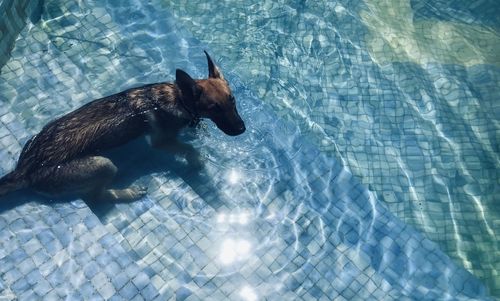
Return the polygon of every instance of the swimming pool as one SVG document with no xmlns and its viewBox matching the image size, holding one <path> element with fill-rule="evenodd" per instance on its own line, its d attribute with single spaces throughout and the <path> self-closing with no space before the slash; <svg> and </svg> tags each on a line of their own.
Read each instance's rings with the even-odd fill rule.
<svg viewBox="0 0 500 301">
<path fill-rule="evenodd" d="M 182 68 L 197 77 L 206 77 L 205 48 L 217 59 L 233 89 L 249 131 L 241 137 L 225 137 L 210 122 L 183 137 L 198 148 L 206 161 L 202 172 L 192 171 L 181 161 L 133 144 L 132 152 L 118 153 L 125 181 L 135 181 L 148 187 L 148 197 L 135 203 L 91 208 L 80 200 L 51 203 L 31 194 L 17 194 L 18 202 L 1 209 L 0 218 L 0 296 L 9 299 L 67 298 L 71 299 L 288 300 L 387 300 L 488 299 L 499 294 L 498 203 L 498 123 L 499 69 L 498 8 L 492 1 L 468 2 L 391 1 L 277 2 L 205 3 L 201 1 L 155 1 L 151 4 L 129 0 L 68 3 L 45 1 L 41 21 L 24 27 L 0 76 L 0 154 L 3 173 L 12 168 L 24 142 L 48 121 L 93 99 L 144 83 L 172 80 L 175 68 Z"/>
</svg>

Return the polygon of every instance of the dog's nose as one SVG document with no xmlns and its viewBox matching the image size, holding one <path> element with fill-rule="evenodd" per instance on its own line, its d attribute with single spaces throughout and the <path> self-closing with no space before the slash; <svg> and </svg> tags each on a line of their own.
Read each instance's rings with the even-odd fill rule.
<svg viewBox="0 0 500 301">
<path fill-rule="evenodd" d="M 246 128 L 244 124 L 242 124 L 234 127 L 229 131 L 223 131 L 227 134 L 231 136 L 237 136 L 245 132 Z"/>
<path fill-rule="evenodd" d="M 246 128 L 244 124 L 242 124 L 238 129 L 239 134 L 243 134 L 241 133 L 245 132 Z"/>
</svg>

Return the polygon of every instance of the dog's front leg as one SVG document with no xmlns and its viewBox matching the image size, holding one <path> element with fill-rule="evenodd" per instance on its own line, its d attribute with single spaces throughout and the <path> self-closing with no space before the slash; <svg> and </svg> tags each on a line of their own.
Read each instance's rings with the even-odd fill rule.
<svg viewBox="0 0 500 301">
<path fill-rule="evenodd" d="M 203 167 L 201 156 L 197 150 L 191 145 L 180 141 L 173 135 L 157 134 L 151 136 L 151 146 L 157 149 L 164 150 L 172 154 L 176 155 L 180 155 L 184 157 L 192 168 L 199 169 Z"/>
<path fill-rule="evenodd" d="M 194 147 L 189 144 L 175 140 L 164 144 L 161 148 L 171 153 L 180 155 L 184 157 L 187 161 L 190 167 L 197 169 L 202 169 L 203 165 L 200 154 Z"/>
</svg>

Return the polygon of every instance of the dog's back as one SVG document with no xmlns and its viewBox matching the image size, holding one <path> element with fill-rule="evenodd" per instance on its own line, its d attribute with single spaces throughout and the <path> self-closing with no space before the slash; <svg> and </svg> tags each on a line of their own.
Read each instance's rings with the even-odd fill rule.
<svg viewBox="0 0 500 301">
<path fill-rule="evenodd" d="M 140 135 L 145 131 L 146 123 L 140 113 L 132 106 L 125 92 L 93 101 L 76 110 L 49 123 L 35 136 L 28 142 L 21 153 L 18 163 L 17 168 L 27 172 L 41 167 L 57 165 L 72 159 L 104 150 L 120 145 Z"/>
</svg>

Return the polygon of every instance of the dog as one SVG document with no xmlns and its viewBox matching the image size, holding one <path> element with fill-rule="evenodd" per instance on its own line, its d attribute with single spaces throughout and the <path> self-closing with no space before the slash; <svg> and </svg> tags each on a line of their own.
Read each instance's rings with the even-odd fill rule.
<svg viewBox="0 0 500 301">
<path fill-rule="evenodd" d="M 39 193 L 54 197 L 73 195 L 89 200 L 130 201 L 139 199 L 146 194 L 146 190 L 133 186 L 123 189 L 109 189 L 110 185 L 117 172 L 117 168 L 110 159 L 102 155 L 103 151 L 118 147 L 141 136 L 145 136 L 153 147 L 171 150 L 182 149 L 189 154 L 192 147 L 177 140 L 177 135 L 182 128 L 195 125 L 203 118 L 211 119 L 219 129 L 227 135 L 236 136 L 245 132 L 245 125 L 237 110 L 235 99 L 226 80 L 207 52 L 205 52 L 208 63 L 208 78 L 195 80 L 183 70 L 177 69 L 174 83 L 165 82 L 151 84 L 129 89 L 113 95 L 94 100 L 71 112 L 49 123 L 36 135 L 29 140 L 22 150 L 15 169 L 0 179 L 0 196 L 24 188 L 30 188 Z"/>
</svg>

